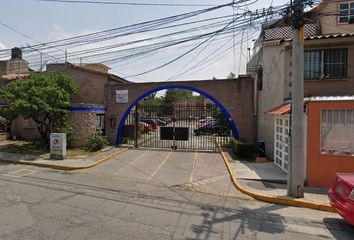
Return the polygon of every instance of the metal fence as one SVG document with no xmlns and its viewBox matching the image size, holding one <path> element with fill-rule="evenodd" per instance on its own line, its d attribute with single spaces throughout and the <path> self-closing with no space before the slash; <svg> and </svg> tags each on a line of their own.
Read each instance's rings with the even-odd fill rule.
<svg viewBox="0 0 354 240">
<path fill-rule="evenodd" d="M 216 150 L 216 140 L 223 146 L 228 146 L 231 135 L 231 129 L 227 120 L 221 111 L 215 106 L 209 106 L 199 105 L 192 106 L 188 105 L 160 106 L 140 106 L 133 109 L 128 116 L 122 129 L 121 138 L 122 143 L 135 145 L 136 147 L 153 148 L 168 148 L 179 149 L 202 150 Z"/>
</svg>

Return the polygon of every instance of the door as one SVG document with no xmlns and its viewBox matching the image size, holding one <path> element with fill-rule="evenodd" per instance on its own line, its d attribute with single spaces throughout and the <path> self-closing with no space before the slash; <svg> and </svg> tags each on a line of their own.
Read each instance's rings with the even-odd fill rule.
<svg viewBox="0 0 354 240">
<path fill-rule="evenodd" d="M 286 116 L 280 116 L 275 118 L 275 126 L 274 131 L 275 137 L 274 152 L 274 163 L 285 172 L 287 172 L 289 155 L 290 145 L 289 129 L 290 125 L 289 115 L 284 115 Z"/>
</svg>

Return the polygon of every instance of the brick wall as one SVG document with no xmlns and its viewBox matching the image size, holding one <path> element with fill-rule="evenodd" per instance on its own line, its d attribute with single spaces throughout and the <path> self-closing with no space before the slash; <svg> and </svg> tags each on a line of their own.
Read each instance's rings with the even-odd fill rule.
<svg viewBox="0 0 354 240">
<path fill-rule="evenodd" d="M 66 68 L 64 64 L 51 64 L 47 66 L 47 71 L 59 71 L 67 74 L 73 77 L 74 81 L 79 87 L 79 92 L 71 97 L 71 102 L 74 103 L 103 104 L 104 102 L 104 86 L 108 81 L 108 77 L 105 75 L 100 73 L 96 73 L 93 71 L 87 70 L 80 68 L 71 67 L 71 65 L 66 66 Z"/>
<path fill-rule="evenodd" d="M 214 80 L 180 82 L 146 83 L 124 84 L 106 84 L 106 95 L 107 119 L 106 117 L 107 128 L 106 133 L 110 141 L 114 143 L 116 142 L 116 135 L 119 124 L 123 115 L 131 104 L 137 99 L 145 93 L 156 88 L 171 85 L 188 86 L 193 87 L 207 93 L 216 99 L 228 110 L 238 129 L 241 138 L 249 142 L 253 142 L 253 79 L 247 76 L 238 79 Z M 116 90 L 129 90 L 129 102 L 126 104 L 120 104 L 116 103 Z M 115 126 L 110 125 L 115 122 Z"/>
</svg>

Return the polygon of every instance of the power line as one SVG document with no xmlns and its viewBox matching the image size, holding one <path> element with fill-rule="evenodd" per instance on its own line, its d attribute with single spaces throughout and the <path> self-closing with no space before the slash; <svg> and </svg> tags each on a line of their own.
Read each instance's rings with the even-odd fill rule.
<svg viewBox="0 0 354 240">
<path fill-rule="evenodd" d="M 189 50 L 172 60 L 168 62 L 157 67 L 151 69 L 132 76 L 139 76 L 144 75 L 151 72 L 155 71 L 172 63 L 180 59 L 188 54 L 198 48 L 209 40 L 225 30 L 226 28 L 234 22 L 234 20 L 231 21 L 231 22 L 226 25 L 226 26 L 221 29 L 217 31 L 205 40 L 200 43 L 196 46 Z M 129 75 L 128 77 L 130 77 Z"/>
</svg>

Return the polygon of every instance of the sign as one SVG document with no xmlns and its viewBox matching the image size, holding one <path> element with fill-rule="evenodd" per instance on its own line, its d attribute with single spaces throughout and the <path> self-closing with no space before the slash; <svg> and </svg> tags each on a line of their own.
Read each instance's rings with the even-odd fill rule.
<svg viewBox="0 0 354 240">
<path fill-rule="evenodd" d="M 128 103 L 128 90 L 116 90 L 116 102 L 119 103 Z"/>
<path fill-rule="evenodd" d="M 64 133 L 51 133 L 50 138 L 50 158 L 53 159 L 62 160 L 66 158 L 66 134 Z"/>
</svg>

